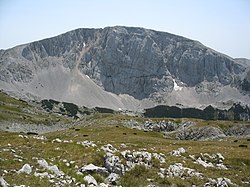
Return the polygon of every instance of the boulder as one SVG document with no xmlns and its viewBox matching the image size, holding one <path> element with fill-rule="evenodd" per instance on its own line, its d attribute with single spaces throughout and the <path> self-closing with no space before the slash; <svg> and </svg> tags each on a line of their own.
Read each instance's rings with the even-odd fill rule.
<svg viewBox="0 0 250 187">
<path fill-rule="evenodd" d="M 84 177 L 84 181 L 86 181 L 89 187 L 90 186 L 98 186 L 98 184 L 94 177 L 90 175 L 88 175 Z"/>
<path fill-rule="evenodd" d="M 185 149 L 181 147 L 181 148 L 176 149 L 178 150 L 173 150 L 171 154 L 174 156 L 182 156 L 181 153 L 185 153 L 187 151 Z"/>
<path fill-rule="evenodd" d="M 113 184 L 117 183 L 115 182 L 117 181 L 121 178 L 120 177 L 118 174 L 114 173 L 110 173 L 110 174 L 106 179 L 109 183 Z"/>
<path fill-rule="evenodd" d="M 32 170 L 31 166 L 28 164 L 27 164 L 23 165 L 23 167 L 17 172 L 20 173 L 31 174 Z"/>
<path fill-rule="evenodd" d="M 84 166 L 79 169 L 80 172 L 85 173 L 93 173 L 93 172 L 102 174 L 103 175 L 108 175 L 108 170 L 106 168 L 102 167 L 95 166 L 94 164 L 90 164 L 85 166 Z"/>
<path fill-rule="evenodd" d="M 113 154 L 108 152 L 107 154 L 106 152 L 105 159 L 105 167 L 108 171 L 109 172 L 111 173 L 122 174 L 122 175 L 125 174 L 125 168 L 123 164 L 121 162 L 120 158 L 117 156 L 113 155 Z"/>
<path fill-rule="evenodd" d="M 2 187 L 8 187 L 9 185 L 4 179 L 3 177 L 0 177 L 0 183 Z"/>
<path fill-rule="evenodd" d="M 46 160 L 42 159 L 43 160 L 39 160 L 37 161 L 40 167 L 47 168 L 49 166 Z"/>
</svg>

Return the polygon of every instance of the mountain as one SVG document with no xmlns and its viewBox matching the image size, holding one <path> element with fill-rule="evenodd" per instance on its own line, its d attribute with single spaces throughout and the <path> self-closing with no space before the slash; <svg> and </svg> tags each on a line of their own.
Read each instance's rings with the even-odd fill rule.
<svg viewBox="0 0 250 187">
<path fill-rule="evenodd" d="M 0 88 L 4 91 L 25 99 L 53 99 L 90 107 L 104 107 L 119 110 L 140 110 L 161 104 L 168 105 L 177 105 L 187 107 L 204 107 L 210 105 L 225 107 L 229 104 L 239 102 L 250 105 L 250 61 L 246 59 L 234 59 L 211 49 L 196 41 L 168 33 L 141 28 L 116 26 L 99 29 L 77 29 L 58 36 L 22 45 L 6 50 L 0 50 Z"/>
</svg>

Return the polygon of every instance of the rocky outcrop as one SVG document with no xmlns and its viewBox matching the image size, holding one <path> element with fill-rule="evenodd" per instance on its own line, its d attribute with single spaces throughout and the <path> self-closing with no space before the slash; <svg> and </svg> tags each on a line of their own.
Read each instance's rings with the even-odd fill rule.
<svg viewBox="0 0 250 187">
<path fill-rule="evenodd" d="M 228 137 L 242 138 L 246 138 L 250 137 L 250 125 L 244 122 L 240 123 L 235 123 L 231 122 L 226 125 L 221 127 L 217 125 L 216 126 L 211 124 L 203 125 L 202 126 L 192 121 L 178 121 L 176 122 L 172 120 L 157 120 L 149 119 L 144 121 L 136 120 L 124 120 L 122 123 L 124 126 L 132 129 L 136 129 L 146 131 L 144 132 L 151 131 L 160 132 L 164 134 L 164 137 L 172 139 L 174 137 L 179 140 L 215 140 L 222 139 Z M 177 156 L 183 151 L 180 147 L 180 150 L 175 150 Z"/>
<path fill-rule="evenodd" d="M 186 175 L 189 177 L 202 177 L 202 174 L 198 172 L 197 173 L 194 169 L 186 168 L 188 167 L 183 167 L 182 163 L 175 163 L 174 165 L 170 165 L 167 170 L 166 173 L 167 176 L 170 177 L 182 177 Z"/>
<path fill-rule="evenodd" d="M 217 186 L 221 187 L 236 186 L 238 185 L 233 184 L 230 179 L 223 177 L 224 178 L 219 178 L 215 179 L 209 178 L 209 182 L 208 182 L 203 186 L 208 187 Z"/>
<path fill-rule="evenodd" d="M 231 58 L 206 47 L 200 43 L 180 36 L 146 29 L 116 26 L 118 27 L 107 27 L 103 29 L 79 29 L 54 37 L 9 49 L 0 52 L 0 88 L 9 91 L 14 91 L 25 96 L 29 94 L 43 98 L 71 102 L 92 107 L 96 106 L 117 109 L 124 109 L 137 110 L 149 105 L 153 106 L 157 103 L 192 105 L 197 106 L 203 104 L 207 105 L 219 101 L 226 101 L 231 99 L 249 103 L 249 77 L 247 71 L 250 65 Z M 148 102 L 138 102 L 143 99 Z"/>
<path fill-rule="evenodd" d="M 210 140 L 215 139 L 213 140 L 220 139 L 226 137 L 222 130 L 220 128 L 205 126 L 207 127 L 198 127 L 185 129 L 176 135 L 176 138 L 180 140 Z"/>
<path fill-rule="evenodd" d="M 20 173 L 31 174 L 32 170 L 32 167 L 28 164 L 27 164 L 23 165 L 23 167 L 17 172 Z"/>
</svg>

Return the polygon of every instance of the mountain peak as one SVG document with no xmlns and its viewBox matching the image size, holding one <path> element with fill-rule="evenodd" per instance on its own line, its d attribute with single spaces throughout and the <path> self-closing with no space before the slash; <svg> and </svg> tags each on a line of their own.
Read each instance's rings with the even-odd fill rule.
<svg viewBox="0 0 250 187">
<path fill-rule="evenodd" d="M 1 89 L 14 91 L 26 95 L 32 95 L 59 100 L 64 100 L 91 107 L 98 106 L 111 108 L 136 109 L 159 104 L 157 103 L 174 105 L 177 103 L 186 106 L 201 106 L 230 100 L 241 101 L 245 103 L 249 103 L 249 80 L 248 73 L 249 65 L 246 60 L 233 59 L 206 47 L 199 42 L 169 33 L 134 27 L 114 26 L 101 29 L 89 29 L 81 28 L 56 36 L 0 52 L 0 66 L 1 71 L 0 84 Z"/>
</svg>

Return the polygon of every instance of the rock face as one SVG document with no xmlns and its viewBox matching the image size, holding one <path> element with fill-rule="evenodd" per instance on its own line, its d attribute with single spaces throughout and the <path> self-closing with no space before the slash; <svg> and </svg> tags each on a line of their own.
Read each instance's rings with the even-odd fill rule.
<svg viewBox="0 0 250 187">
<path fill-rule="evenodd" d="M 236 60 L 212 50 L 195 41 L 168 33 L 139 28 L 117 26 L 100 29 L 77 29 L 58 36 L 9 49 L 0 51 L 0 88 L 7 91 L 13 91 L 22 95 L 59 100 L 72 102 L 91 107 L 98 106 L 116 109 L 120 108 L 135 110 L 149 106 L 153 106 L 157 103 L 172 104 L 179 104 L 196 106 L 231 100 L 238 100 L 249 104 L 249 61 L 240 59 Z"/>
</svg>

